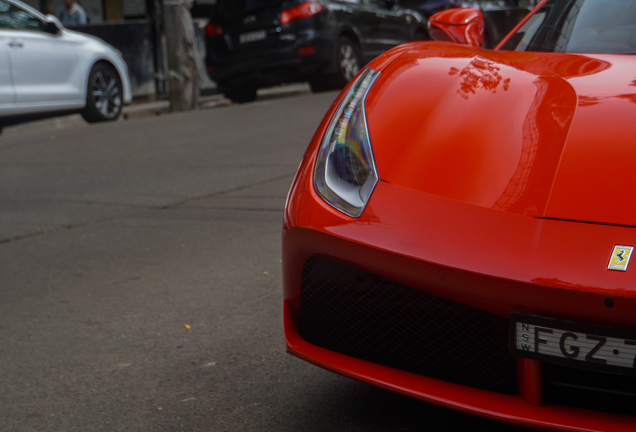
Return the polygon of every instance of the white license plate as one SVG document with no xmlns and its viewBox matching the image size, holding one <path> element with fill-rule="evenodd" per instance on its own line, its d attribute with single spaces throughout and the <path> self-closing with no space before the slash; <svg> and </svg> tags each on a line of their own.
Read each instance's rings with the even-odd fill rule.
<svg viewBox="0 0 636 432">
<path fill-rule="evenodd" d="M 589 369 L 605 370 L 622 373 L 636 374 L 636 331 L 630 330 L 585 324 L 517 313 L 511 313 L 511 351 L 513 355 L 554 363 Z"/>
<path fill-rule="evenodd" d="M 267 35 L 267 34 L 266 30 L 258 30 L 260 31 L 255 31 L 239 35 L 239 41 L 241 44 L 254 42 L 266 39 Z"/>
</svg>

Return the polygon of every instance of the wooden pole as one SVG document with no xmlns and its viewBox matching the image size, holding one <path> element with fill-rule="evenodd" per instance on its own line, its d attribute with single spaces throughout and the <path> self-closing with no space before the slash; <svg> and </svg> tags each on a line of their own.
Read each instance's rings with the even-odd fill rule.
<svg viewBox="0 0 636 432">
<path fill-rule="evenodd" d="M 196 55 L 193 24 L 190 9 L 192 5 L 192 0 L 163 0 L 164 13 L 163 18 L 167 47 L 170 112 L 194 110 L 198 107 L 199 83 L 197 71 Z"/>
</svg>

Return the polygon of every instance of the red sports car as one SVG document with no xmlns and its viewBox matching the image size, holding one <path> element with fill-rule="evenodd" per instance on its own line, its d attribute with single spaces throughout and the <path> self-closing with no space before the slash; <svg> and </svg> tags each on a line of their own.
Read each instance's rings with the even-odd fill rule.
<svg viewBox="0 0 636 432">
<path fill-rule="evenodd" d="M 372 61 L 337 98 L 311 141 L 290 191 L 285 214 L 283 242 L 285 333 L 290 353 L 335 372 L 432 403 L 500 421 L 544 430 L 636 431 L 636 264 L 629 265 L 636 242 L 636 203 L 629 195 L 636 190 L 636 65 L 636 43 L 636 0 L 544 0 L 493 51 L 479 48 L 483 40 L 483 22 L 477 10 L 459 9 L 440 13 L 429 19 L 430 34 L 439 41 L 405 44 Z"/>
</svg>

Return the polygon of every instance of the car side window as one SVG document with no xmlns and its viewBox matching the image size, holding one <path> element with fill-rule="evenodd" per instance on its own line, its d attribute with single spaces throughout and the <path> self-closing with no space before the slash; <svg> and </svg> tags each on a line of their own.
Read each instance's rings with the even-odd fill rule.
<svg viewBox="0 0 636 432">
<path fill-rule="evenodd" d="M 376 8 L 381 9 L 390 9 L 386 0 L 366 0 L 366 3 Z"/>
<path fill-rule="evenodd" d="M 0 0 L 0 28 L 5 29 L 30 30 L 45 31 L 45 24 L 36 17 L 21 9 L 13 5 L 2 0 Z"/>
</svg>

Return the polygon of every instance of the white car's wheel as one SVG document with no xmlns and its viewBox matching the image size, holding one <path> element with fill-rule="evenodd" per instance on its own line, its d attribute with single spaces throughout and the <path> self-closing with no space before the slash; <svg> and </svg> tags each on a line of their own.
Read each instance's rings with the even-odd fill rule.
<svg viewBox="0 0 636 432">
<path fill-rule="evenodd" d="M 123 100 L 122 96 L 123 92 L 122 83 L 118 73 L 112 66 L 104 63 L 97 63 L 90 72 L 87 89 L 86 105 L 81 114 L 85 120 L 91 123 L 116 120 L 121 115 L 123 104 Z"/>
</svg>

